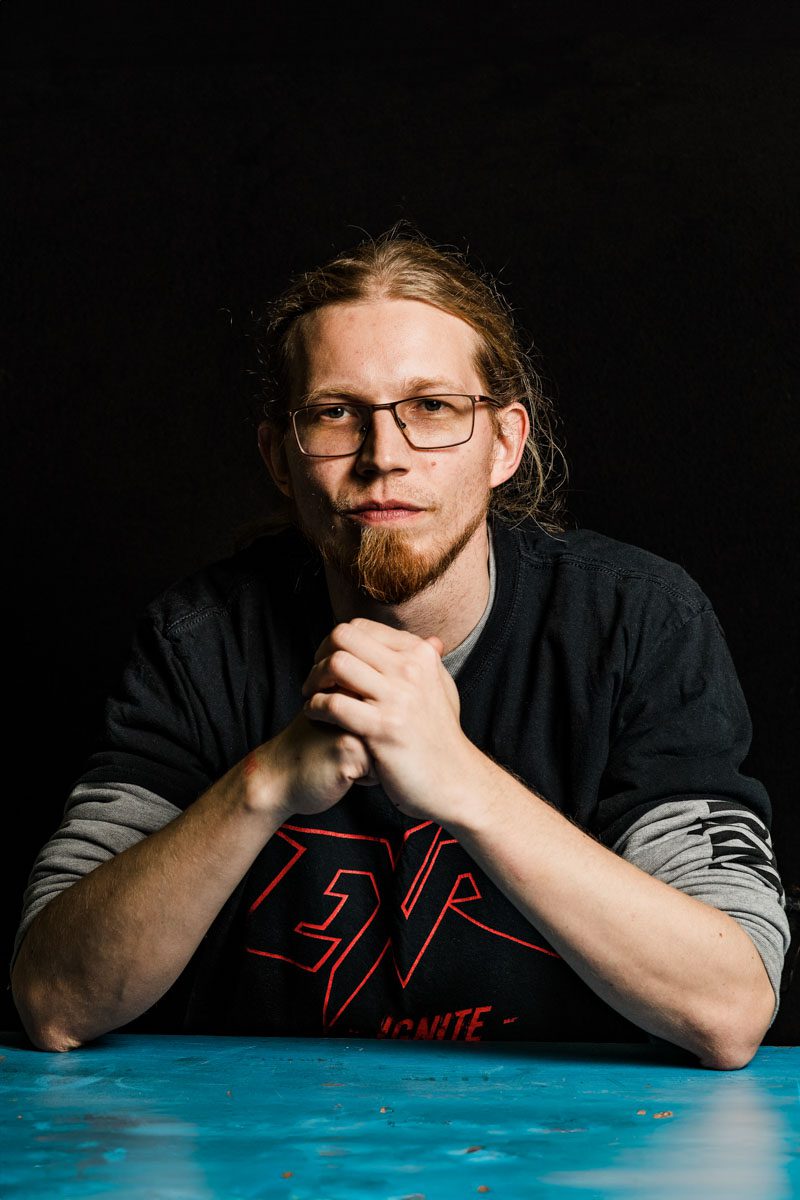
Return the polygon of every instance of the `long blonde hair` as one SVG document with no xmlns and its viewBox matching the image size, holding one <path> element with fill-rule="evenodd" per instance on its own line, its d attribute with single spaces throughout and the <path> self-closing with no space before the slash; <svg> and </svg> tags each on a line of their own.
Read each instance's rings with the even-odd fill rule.
<svg viewBox="0 0 800 1200">
<path fill-rule="evenodd" d="M 285 425 L 288 402 L 296 375 L 304 315 L 329 304 L 387 298 L 421 299 L 465 321 L 480 337 L 474 365 L 491 395 L 503 405 L 518 399 L 526 405 L 532 423 L 517 473 L 492 491 L 490 512 L 514 524 L 530 517 L 546 532 L 557 533 L 565 530 L 563 485 L 568 481 L 568 466 L 553 434 L 554 407 L 544 393 L 529 350 L 523 348 L 509 306 L 488 273 L 477 274 L 458 250 L 436 246 L 405 222 L 399 222 L 376 239 L 369 238 L 323 265 L 293 277 L 288 287 L 269 305 L 257 329 L 256 339 L 264 417 L 277 426 Z"/>
</svg>

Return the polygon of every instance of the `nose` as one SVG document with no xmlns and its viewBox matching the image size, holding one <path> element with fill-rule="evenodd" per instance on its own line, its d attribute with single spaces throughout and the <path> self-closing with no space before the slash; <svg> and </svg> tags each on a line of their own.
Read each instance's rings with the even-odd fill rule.
<svg viewBox="0 0 800 1200">
<path fill-rule="evenodd" d="M 361 473 L 400 471 L 408 470 L 413 449 L 408 443 L 391 410 L 383 409 L 371 413 L 369 426 L 365 440 L 356 459 L 356 470 Z"/>
</svg>

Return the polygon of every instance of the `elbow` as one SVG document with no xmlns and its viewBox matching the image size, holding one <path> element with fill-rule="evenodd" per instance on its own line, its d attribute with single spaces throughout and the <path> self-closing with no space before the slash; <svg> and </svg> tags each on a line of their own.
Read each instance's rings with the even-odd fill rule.
<svg viewBox="0 0 800 1200">
<path fill-rule="evenodd" d="M 745 1014 L 740 1011 L 736 1015 L 739 1020 L 733 1020 L 723 1033 L 719 1027 L 704 1040 L 700 1058 L 701 1064 L 705 1067 L 716 1070 L 727 1071 L 739 1070 L 745 1067 L 751 1062 L 758 1050 L 769 1025 L 769 1021 L 756 1021 L 745 1019 L 752 1014 Z"/>
<path fill-rule="evenodd" d="M 49 1020 L 37 1016 L 34 1007 L 26 1003 L 23 997 L 14 993 L 14 1002 L 24 1030 L 33 1046 L 40 1050 L 50 1052 L 63 1052 L 80 1047 L 83 1043 Z"/>
<path fill-rule="evenodd" d="M 746 1022 L 740 1018 L 729 1027 L 719 1026 L 712 1033 L 707 1032 L 700 1044 L 697 1052 L 702 1066 L 713 1070 L 726 1071 L 740 1070 L 748 1065 L 756 1054 L 767 1027 L 759 1025 L 757 1030 L 752 1025 L 748 1031 Z"/>
<path fill-rule="evenodd" d="M 740 1070 L 750 1062 L 758 1049 L 759 1042 L 755 1045 L 742 1045 L 716 1046 L 700 1055 L 700 1066 L 706 1067 L 710 1070 Z"/>
<path fill-rule="evenodd" d="M 776 994 L 762 964 L 756 973 L 757 978 L 745 995 L 738 997 L 736 1004 L 727 1004 L 722 1011 L 718 1011 L 712 1027 L 706 1030 L 706 1037 L 703 1042 L 704 1052 L 700 1056 L 702 1065 L 717 1070 L 739 1070 L 748 1065 L 756 1054 L 773 1020 L 776 1009 Z"/>
<path fill-rule="evenodd" d="M 78 1048 L 83 1043 L 65 1031 L 52 1021 L 52 1014 L 47 1014 L 41 995 L 36 988 L 23 983 L 19 969 L 15 966 L 11 979 L 11 988 L 12 998 L 25 1033 L 34 1047 L 40 1050 L 50 1052 L 63 1052 Z"/>
<path fill-rule="evenodd" d="M 56 1026 L 35 1019 L 29 1008 L 18 1001 L 15 996 L 15 1002 L 19 1016 L 25 1032 L 33 1046 L 38 1049 L 47 1052 L 64 1052 L 78 1048 L 84 1043 Z"/>
<path fill-rule="evenodd" d="M 37 1049 L 48 1052 L 66 1052 L 80 1047 L 83 1043 L 59 1030 L 49 1029 L 39 1030 L 26 1027 L 26 1032 L 30 1040 Z"/>
</svg>

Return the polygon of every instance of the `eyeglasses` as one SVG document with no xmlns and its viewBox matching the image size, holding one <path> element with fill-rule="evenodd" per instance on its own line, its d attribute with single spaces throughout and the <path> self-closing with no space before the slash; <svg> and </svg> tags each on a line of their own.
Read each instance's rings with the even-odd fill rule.
<svg viewBox="0 0 800 1200">
<path fill-rule="evenodd" d="M 476 403 L 485 403 L 497 408 L 503 405 L 490 397 L 446 394 L 411 398 L 379 405 L 334 401 L 311 404 L 290 411 L 296 440 L 302 453 L 314 457 L 345 457 L 357 454 L 364 444 L 375 412 L 385 409 L 391 410 L 395 421 L 409 445 L 414 449 L 427 450 L 447 448 L 468 442 L 473 435 Z"/>
</svg>

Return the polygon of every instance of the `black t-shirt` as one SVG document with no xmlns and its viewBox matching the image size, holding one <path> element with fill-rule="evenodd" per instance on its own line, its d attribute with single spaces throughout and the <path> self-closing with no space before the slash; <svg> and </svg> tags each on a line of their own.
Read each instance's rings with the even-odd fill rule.
<svg viewBox="0 0 800 1200">
<path fill-rule="evenodd" d="M 379 788 L 355 787 L 326 814 L 289 819 L 262 850 L 161 1005 L 188 1032 L 431 1038 L 642 1041 L 647 1035 L 603 1002 L 506 898 L 444 827 L 402 815 Z M 497 576 L 495 604 L 458 678 L 463 731 L 476 745 L 608 847 L 645 816 L 674 798 L 720 798 L 770 825 L 770 804 L 762 784 L 738 771 L 750 743 L 751 723 L 724 637 L 707 597 L 679 565 L 586 529 L 552 537 L 531 523 L 517 528 L 493 523 Z M 120 690 L 107 704 L 105 742 L 89 760 L 82 782 L 135 784 L 184 809 L 251 750 L 283 729 L 303 705 L 300 689 L 318 645 L 334 624 L 320 560 L 294 531 L 268 537 L 175 585 L 147 609 Z"/>
</svg>

